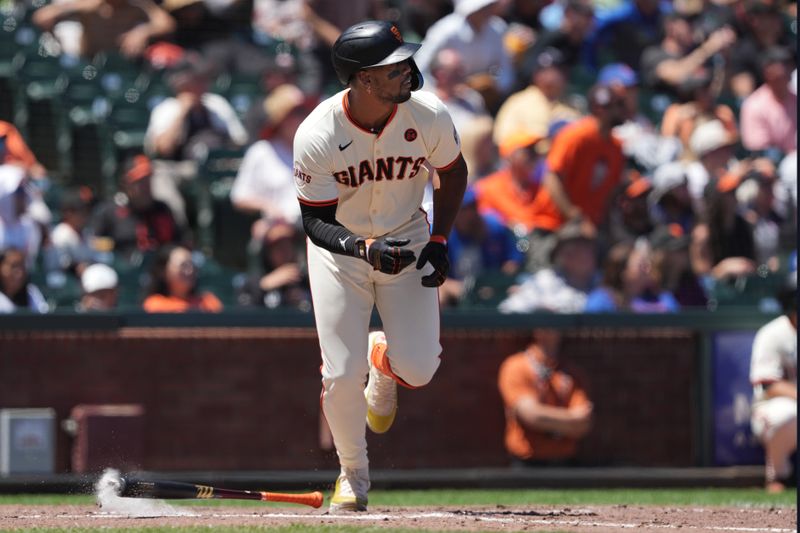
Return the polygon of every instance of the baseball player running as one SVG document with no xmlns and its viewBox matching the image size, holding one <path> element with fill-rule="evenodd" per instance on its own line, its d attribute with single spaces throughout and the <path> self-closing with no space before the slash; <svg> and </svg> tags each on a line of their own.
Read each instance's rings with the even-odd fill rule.
<svg viewBox="0 0 800 533">
<path fill-rule="evenodd" d="M 365 511 L 370 484 L 364 422 L 376 433 L 388 431 L 397 410 L 397 384 L 414 389 L 428 384 L 440 364 L 438 287 L 445 279 L 449 268 L 446 241 L 466 187 L 467 169 L 460 152 L 460 141 L 446 108 L 434 94 L 416 91 L 424 81 L 412 57 L 421 45 L 404 42 L 398 29 L 389 22 L 367 21 L 347 28 L 333 45 L 332 60 L 337 76 L 348 88 L 321 103 L 301 124 L 294 139 L 294 176 L 308 242 L 308 268 L 322 358 L 322 406 L 334 439 L 341 467 L 330 506 L 332 511 Z M 437 169 L 441 184 L 434 194 L 433 228 L 420 207 L 428 178 L 427 163 Z M 385 331 L 367 334 L 373 306 L 377 306 Z"/>
</svg>

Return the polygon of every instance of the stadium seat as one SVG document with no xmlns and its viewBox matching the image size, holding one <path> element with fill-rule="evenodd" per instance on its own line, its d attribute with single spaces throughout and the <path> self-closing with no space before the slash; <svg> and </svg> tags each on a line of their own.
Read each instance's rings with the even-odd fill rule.
<svg viewBox="0 0 800 533">
<path fill-rule="evenodd" d="M 506 298 L 508 289 L 515 283 L 515 276 L 510 276 L 498 271 L 489 271 L 481 274 L 475 278 L 474 282 L 465 282 L 465 294 L 461 304 L 462 307 L 496 308 L 499 303 Z"/>
<path fill-rule="evenodd" d="M 203 290 L 207 290 L 215 294 L 222 302 L 226 306 L 231 306 L 236 304 L 236 291 L 244 281 L 244 275 L 237 271 L 226 267 L 211 258 L 207 258 L 203 261 L 198 261 L 198 289 Z"/>
<path fill-rule="evenodd" d="M 714 283 L 709 292 L 709 308 L 738 306 L 743 307 L 757 307 L 763 305 L 769 305 L 769 301 L 773 299 L 785 280 L 785 275 L 770 273 L 764 273 L 738 277 L 728 280 L 719 280 Z"/>
<path fill-rule="evenodd" d="M 31 148 L 45 167 L 63 175 L 69 172 L 69 140 L 64 109 L 61 103 L 61 97 L 67 83 L 60 57 L 56 55 L 51 43 L 43 37 L 30 46 L 20 49 L 14 57 L 12 64 L 16 86 L 14 94 L 14 122 L 25 137 Z"/>
<path fill-rule="evenodd" d="M 260 76 L 253 76 L 237 75 L 232 78 L 229 86 L 224 95 L 236 111 L 240 119 L 245 117 L 245 116 L 253 104 L 263 99 L 265 97 L 261 83 Z"/>
<path fill-rule="evenodd" d="M 117 99 L 121 97 L 132 88 L 144 92 L 148 87 L 150 80 L 150 73 L 148 69 L 130 60 L 118 53 L 112 52 L 103 52 L 98 54 L 93 58 L 92 63 L 99 71 L 100 82 L 106 95 L 111 99 Z"/>
<path fill-rule="evenodd" d="M 247 246 L 250 236 L 250 227 L 258 216 L 242 214 L 232 206 L 229 197 L 232 186 L 244 155 L 244 149 L 212 149 L 200 166 L 198 178 L 192 188 L 192 192 L 187 196 L 194 196 L 197 208 L 197 228 L 199 244 L 208 255 L 230 267 L 245 270 L 247 263 Z"/>
</svg>

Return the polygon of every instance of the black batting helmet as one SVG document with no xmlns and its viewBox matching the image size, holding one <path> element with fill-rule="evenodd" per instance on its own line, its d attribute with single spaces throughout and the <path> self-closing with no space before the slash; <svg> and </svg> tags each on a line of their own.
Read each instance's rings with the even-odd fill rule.
<svg viewBox="0 0 800 533">
<path fill-rule="evenodd" d="M 408 60 L 412 69 L 412 90 L 418 90 L 423 85 L 423 78 L 418 68 L 412 58 L 413 54 L 420 48 L 421 44 L 404 42 L 398 29 L 393 23 L 382 21 L 365 21 L 354 25 L 348 28 L 341 34 L 333 45 L 332 54 L 332 63 L 339 79 L 344 85 L 348 84 L 352 76 L 358 71 L 365 68 L 393 64 Z"/>
</svg>

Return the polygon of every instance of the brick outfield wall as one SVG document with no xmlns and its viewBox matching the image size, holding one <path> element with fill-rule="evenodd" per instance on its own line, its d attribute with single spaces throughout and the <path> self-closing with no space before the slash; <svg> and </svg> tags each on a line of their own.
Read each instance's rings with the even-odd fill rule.
<svg viewBox="0 0 800 533">
<path fill-rule="evenodd" d="M 250 470 L 335 468 L 335 454 L 324 448 L 325 432 L 320 430 L 319 401 L 320 388 L 318 343 L 313 329 L 177 328 L 173 329 L 122 329 L 110 332 L 72 331 L 0 332 L 0 407 L 54 407 L 59 421 L 68 417 L 74 405 L 140 403 L 145 407 L 144 464 L 131 466 L 151 470 Z M 593 329 L 567 333 L 563 353 L 590 376 L 597 424 L 580 449 L 580 461 L 591 465 L 692 466 L 697 441 L 697 342 L 691 331 L 656 329 Z M 497 369 L 505 356 L 523 349 L 531 338 L 522 332 L 444 330 L 442 366 L 430 386 L 416 391 L 401 390 L 398 418 L 390 434 L 368 437 L 372 468 L 503 466 L 508 464 L 502 441 L 504 423 L 502 406 L 496 386 Z M 59 472 L 70 471 L 71 436 L 58 429 L 56 467 Z M 124 462 L 125 442 L 119 442 L 120 462 Z"/>
</svg>

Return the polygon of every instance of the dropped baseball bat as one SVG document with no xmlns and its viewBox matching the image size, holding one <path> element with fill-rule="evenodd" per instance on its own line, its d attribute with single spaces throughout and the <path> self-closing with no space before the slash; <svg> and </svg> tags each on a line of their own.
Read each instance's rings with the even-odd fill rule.
<svg viewBox="0 0 800 533">
<path fill-rule="evenodd" d="M 318 491 L 307 493 L 283 493 L 260 491 L 226 489 L 203 485 L 169 481 L 152 481 L 129 478 L 121 478 L 119 496 L 137 498 L 174 499 L 236 499 L 294 503 L 319 508 L 323 502 L 323 494 Z"/>
</svg>

